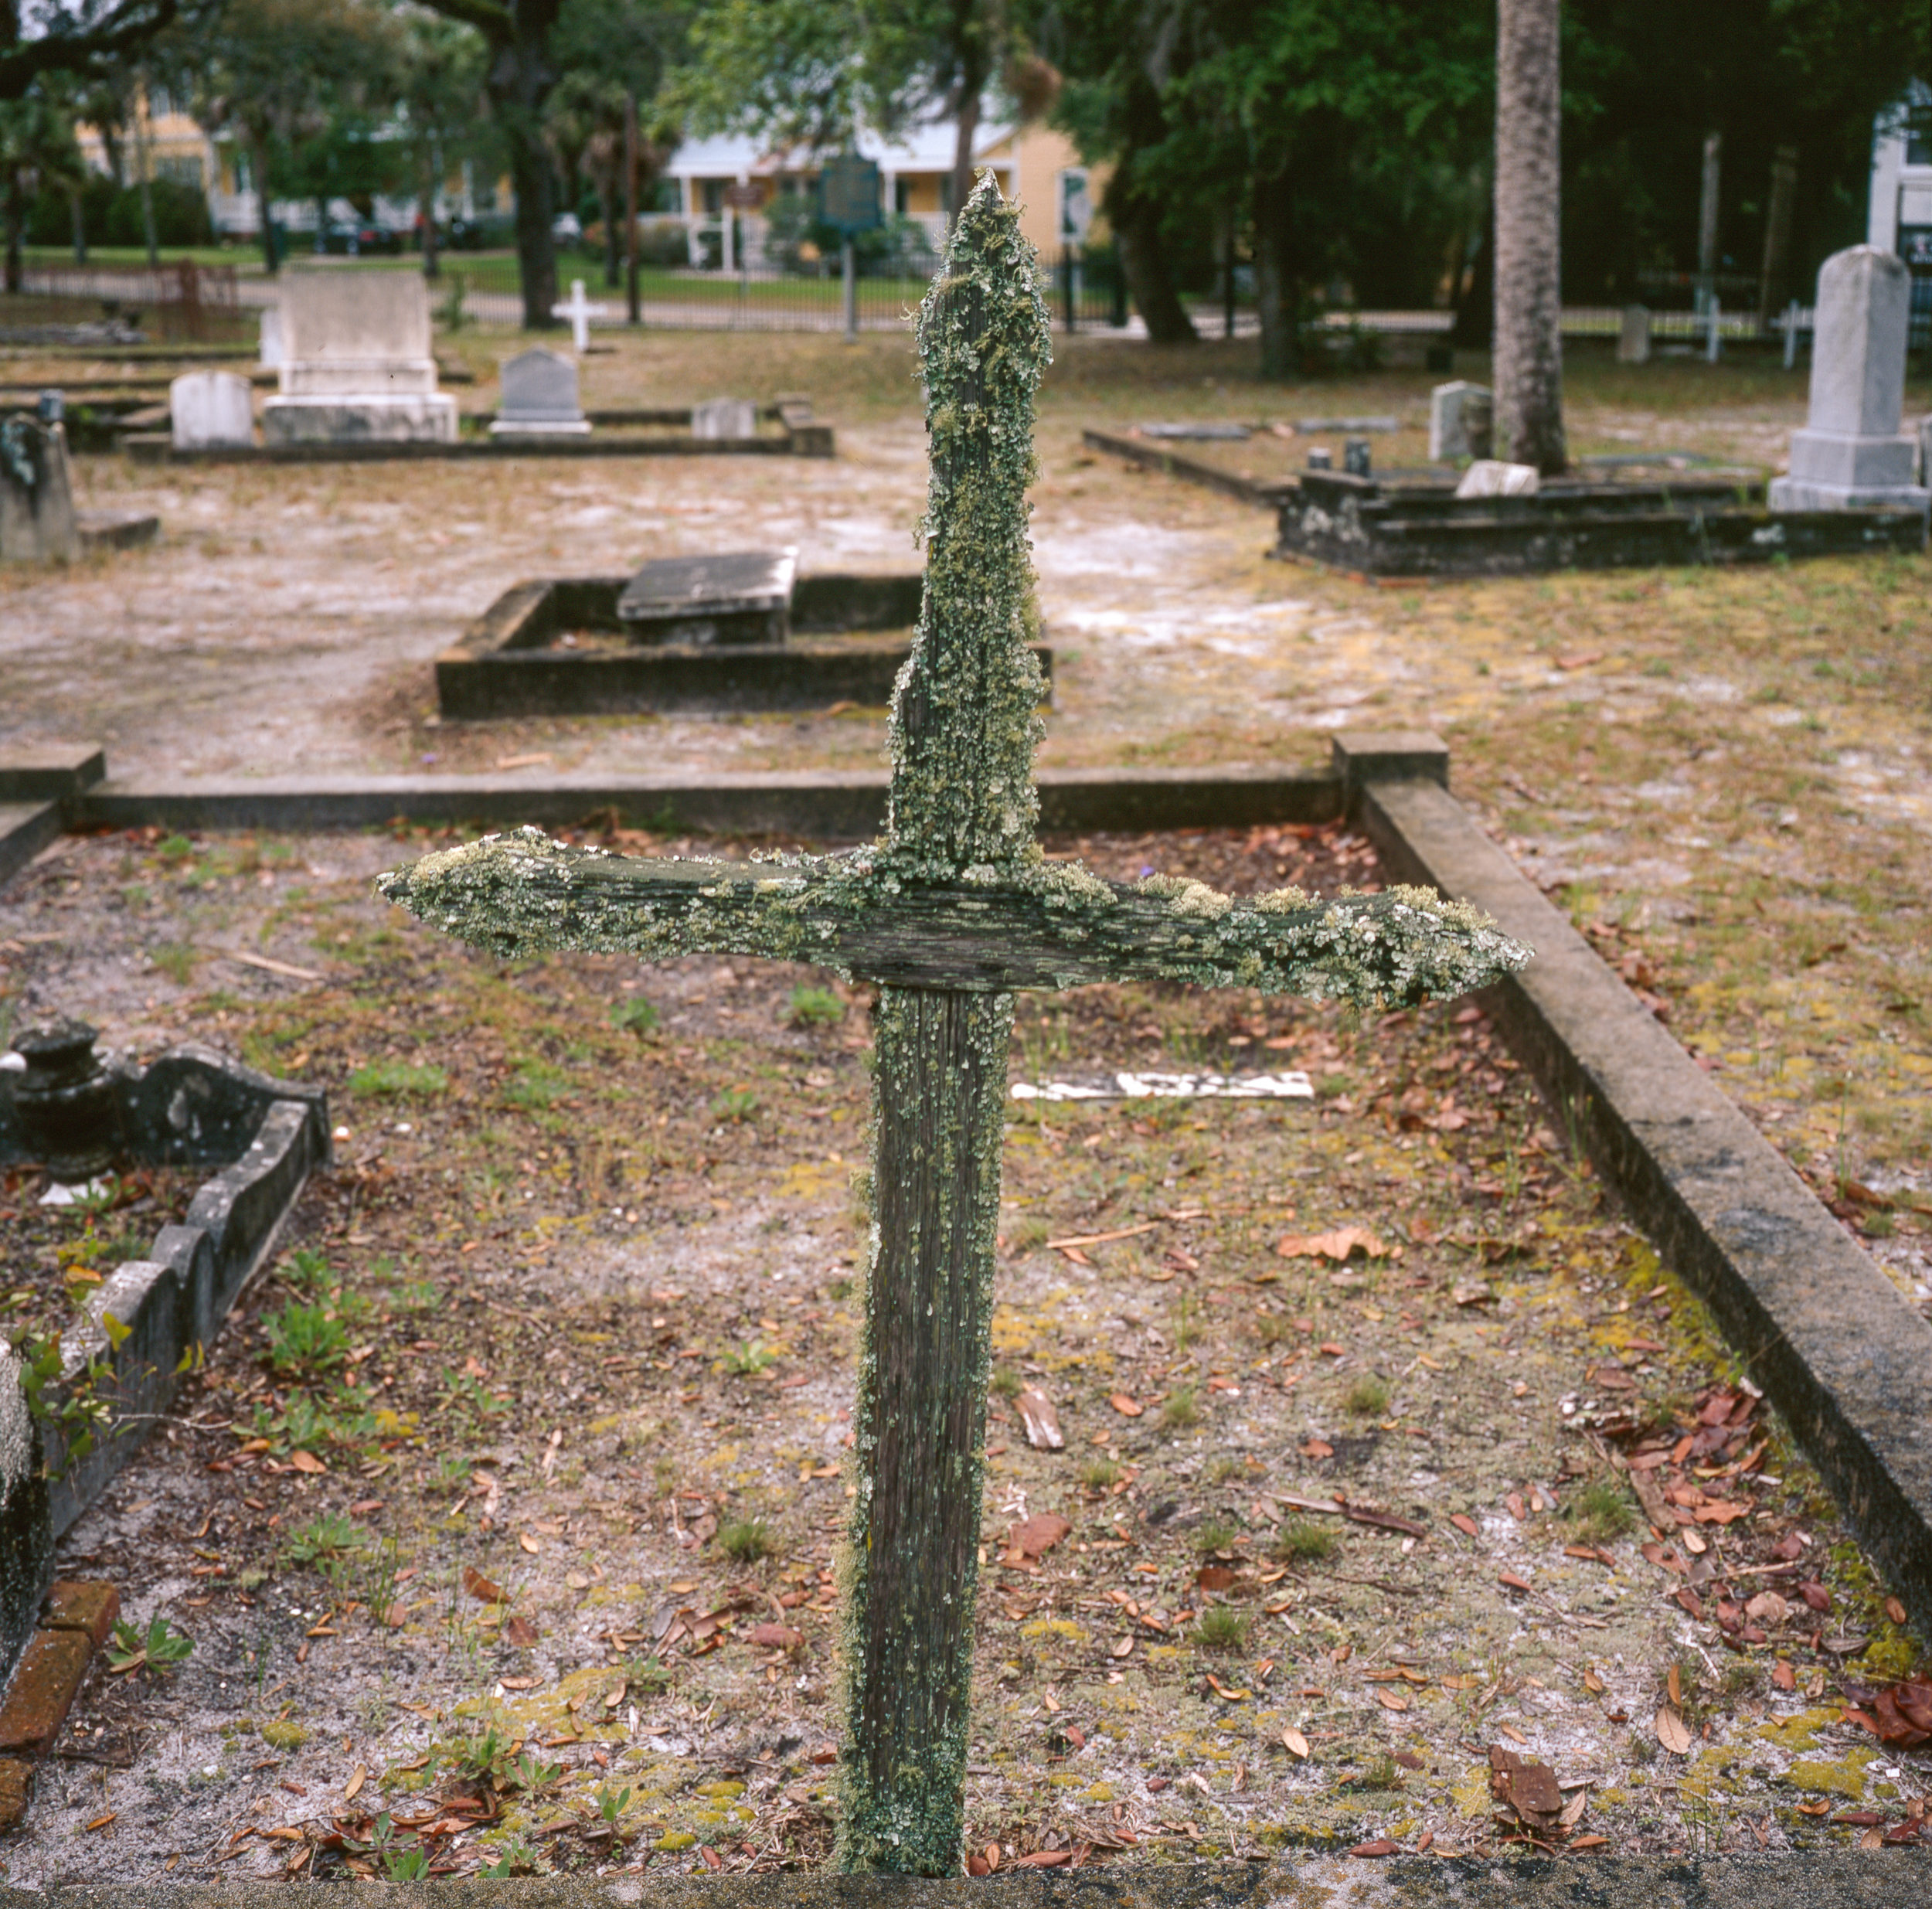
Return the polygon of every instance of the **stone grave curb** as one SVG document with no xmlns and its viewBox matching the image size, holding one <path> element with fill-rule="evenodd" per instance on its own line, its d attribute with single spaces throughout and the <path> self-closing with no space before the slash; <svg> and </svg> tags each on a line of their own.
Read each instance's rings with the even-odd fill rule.
<svg viewBox="0 0 1932 1909">
<path fill-rule="evenodd" d="M 36 857 L 77 818 L 79 803 L 86 790 L 105 776 L 104 754 L 97 745 L 53 745 L 27 748 L 0 758 L 0 885 Z"/>
<path fill-rule="evenodd" d="M 387 461 L 661 456 L 791 456 L 827 458 L 836 456 L 834 428 L 828 424 L 796 426 L 781 436 L 743 439 L 703 439 L 683 434 L 659 437 L 524 437 L 439 442 L 376 441 L 270 446 L 257 444 L 176 448 L 168 432 L 128 432 L 121 436 L 123 450 L 131 461 L 142 464 L 186 465 L 253 464 L 281 465 Z"/>
<path fill-rule="evenodd" d="M 1349 788 L 1349 810 L 1376 842 L 1392 874 L 1471 900 L 1537 951 L 1534 961 L 1481 997 L 1664 1258 L 1713 1310 L 1730 1344 L 1795 1433 L 1866 1547 L 1901 1597 L 1921 1638 L 1932 1638 L 1932 1330 L 1772 1146 L 1441 785 L 1412 773 L 1377 776 L 1387 739 L 1342 734 L 1334 746 Z"/>
<path fill-rule="evenodd" d="M 1202 485 L 1246 504 L 1270 509 L 1279 507 L 1292 481 L 1270 482 L 1244 478 L 1154 443 L 1091 428 L 1083 430 L 1082 442 L 1087 447 L 1115 455 L 1138 465 Z"/>
<path fill-rule="evenodd" d="M 181 1371 L 216 1335 L 241 1291 L 272 1253 L 287 1217 L 311 1173 L 332 1159 L 325 1092 L 271 1079 L 207 1051 L 189 1047 L 162 1057 L 146 1069 L 113 1069 L 120 1119 L 133 1150 L 144 1158 L 228 1150 L 237 1125 L 248 1139 L 199 1187 L 182 1223 L 162 1227 L 148 1259 L 122 1263 L 87 1298 L 84 1322 L 63 1335 L 61 1389 L 70 1388 L 91 1364 L 105 1370 L 101 1395 L 111 1404 L 91 1451 L 70 1462 L 58 1421 L 29 1414 L 14 1353 L 0 1365 L 0 1676 L 7 1673 L 32 1634 L 34 1613 L 53 1577 L 55 1546 L 140 1446 L 172 1399 Z M 18 1142 L 10 1094 L 0 1101 L 0 1137 Z"/>
<path fill-rule="evenodd" d="M 976 1880 L 797 1873 L 753 1877 L 655 1874 L 495 1880 L 449 1877 L 422 1883 L 344 1883 L 333 1887 L 368 1909 L 1896 1909 L 1918 1890 L 1932 1894 L 1932 1851 L 1900 1849 L 1732 1856 L 1598 1856 L 1511 1861 L 1399 1856 L 1381 1861 L 1329 1856 L 1260 1863 L 1113 1864 L 1080 1870 L 1025 1868 Z M 71 1886 L 43 1891 L 0 1887 L 0 1909 L 298 1909 L 315 1900 L 315 1885 L 247 1878 L 214 1883 Z"/>
<path fill-rule="evenodd" d="M 888 781 L 879 772 L 796 771 L 654 777 L 566 774 L 535 780 L 512 775 L 216 778 L 162 781 L 105 780 L 84 793 L 73 827 L 308 830 L 379 827 L 397 819 L 416 824 L 471 823 L 488 827 L 567 825 L 613 813 L 631 825 L 696 833 L 796 835 L 811 839 L 869 839 L 883 824 Z M 1048 770 L 1039 772 L 1042 828 L 1055 832 L 1131 831 L 1335 821 L 1341 813 L 1342 784 L 1331 771 L 1240 765 L 1218 769 Z"/>
<path fill-rule="evenodd" d="M 111 1583 L 93 1581 L 63 1581 L 53 1583 L 48 1591 L 39 1627 L 29 1638 L 0 1702 L 0 1834 L 19 1828 L 31 1802 L 36 1764 L 47 1755 L 87 1676 L 94 1654 L 106 1645 L 121 1610 L 118 1591 Z"/>
</svg>

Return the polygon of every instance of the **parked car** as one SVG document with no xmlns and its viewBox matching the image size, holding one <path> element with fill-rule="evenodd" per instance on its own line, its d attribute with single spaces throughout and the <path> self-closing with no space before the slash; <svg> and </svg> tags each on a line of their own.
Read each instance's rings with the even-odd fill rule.
<svg viewBox="0 0 1932 1909">
<path fill-rule="evenodd" d="M 331 221 L 323 226 L 318 235 L 318 250 L 325 254 L 350 256 L 397 254 L 403 250 L 403 234 L 372 221 Z"/>
</svg>

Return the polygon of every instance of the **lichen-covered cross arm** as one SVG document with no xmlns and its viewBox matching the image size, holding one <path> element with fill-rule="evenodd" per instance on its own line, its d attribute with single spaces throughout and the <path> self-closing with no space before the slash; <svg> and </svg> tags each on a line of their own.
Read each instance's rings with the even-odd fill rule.
<svg viewBox="0 0 1932 1909">
<path fill-rule="evenodd" d="M 971 870 L 950 883 L 906 881 L 871 852 L 748 863 L 641 859 L 560 844 L 530 828 L 435 854 L 379 878 L 381 892 L 435 927 L 508 958 L 573 948 L 662 959 L 702 952 L 801 961 L 882 983 L 975 991 L 1051 990 L 1097 982 L 1158 978 L 1368 1004 L 1406 1005 L 1481 988 L 1522 964 L 1530 952 L 1470 907 L 1413 887 L 1321 901 L 1292 889 L 1238 903 L 1199 883 L 1162 876 L 1132 885 L 1107 882 L 1074 865 L 1039 860 L 1020 869 Z"/>
</svg>

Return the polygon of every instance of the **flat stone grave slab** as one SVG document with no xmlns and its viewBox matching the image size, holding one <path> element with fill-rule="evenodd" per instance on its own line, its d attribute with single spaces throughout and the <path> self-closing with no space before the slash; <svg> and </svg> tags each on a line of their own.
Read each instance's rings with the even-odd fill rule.
<svg viewBox="0 0 1932 1909">
<path fill-rule="evenodd" d="M 641 643 L 719 644 L 783 642 L 789 631 L 790 600 L 797 567 L 795 553 L 748 552 L 659 560 L 647 563 L 632 577 L 617 600 L 617 617 L 631 640 Z"/>
<path fill-rule="evenodd" d="M 734 559 L 743 567 L 720 573 L 718 559 L 671 560 L 648 567 L 658 578 L 631 601 L 658 614 L 627 621 L 620 607 L 637 578 L 587 577 L 532 580 L 507 590 L 435 664 L 439 709 L 444 720 L 671 711 L 727 713 L 883 705 L 910 650 L 910 629 L 920 614 L 920 574 L 811 574 L 790 580 L 786 607 L 773 609 L 771 586 L 789 558 Z M 720 622 L 781 631 L 757 641 L 716 633 Z M 692 614 L 692 589 L 716 586 L 703 614 Z M 1051 682 L 1052 648 L 1043 642 L 1033 648 Z M 697 633 L 638 640 L 637 629 Z"/>
</svg>

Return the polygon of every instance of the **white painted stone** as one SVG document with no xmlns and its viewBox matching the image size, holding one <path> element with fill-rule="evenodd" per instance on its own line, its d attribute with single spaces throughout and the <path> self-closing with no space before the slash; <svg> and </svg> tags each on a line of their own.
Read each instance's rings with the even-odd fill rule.
<svg viewBox="0 0 1932 1909">
<path fill-rule="evenodd" d="M 264 437 L 271 444 L 378 441 L 454 441 L 457 432 L 454 397 L 437 391 L 427 294 L 422 278 L 413 271 L 315 267 L 289 270 L 281 289 L 280 390 L 263 409 Z"/>
<path fill-rule="evenodd" d="M 591 428 L 580 410 L 577 366 L 570 358 L 541 345 L 532 347 L 504 362 L 501 367 L 501 396 L 498 415 L 490 427 L 492 436 L 575 436 L 587 434 Z"/>
<path fill-rule="evenodd" d="M 1482 458 L 1471 464 L 1459 482 L 1455 494 L 1458 499 L 1483 499 L 1536 495 L 1540 489 L 1539 471 L 1532 466 Z"/>
<path fill-rule="evenodd" d="M 173 445 L 177 450 L 245 446 L 253 444 L 253 390 L 247 379 L 226 371 L 206 370 L 188 373 L 173 379 L 170 386 L 170 408 Z"/>
<path fill-rule="evenodd" d="M 718 399 L 694 407 L 692 415 L 692 436 L 701 439 L 722 440 L 750 438 L 757 436 L 757 407 L 750 401 L 732 399 Z"/>
<path fill-rule="evenodd" d="M 1902 427 L 1910 292 L 1910 271 L 1896 254 L 1869 245 L 1839 251 L 1825 263 L 1818 281 L 1808 426 L 1793 434 L 1789 475 L 1773 481 L 1767 495 L 1771 509 L 1785 511 L 1857 508 L 1894 503 L 1927 510 L 1932 495 L 1917 482 L 1917 446 Z"/>
<path fill-rule="evenodd" d="M 1431 462 L 1443 463 L 1487 457 L 1492 446 L 1493 402 L 1491 390 L 1460 379 L 1434 387 L 1431 393 L 1429 454 Z"/>
<path fill-rule="evenodd" d="M 1626 306 L 1622 311 L 1616 359 L 1619 363 L 1647 364 L 1651 352 L 1651 315 L 1648 308 L 1639 305 Z"/>
</svg>

